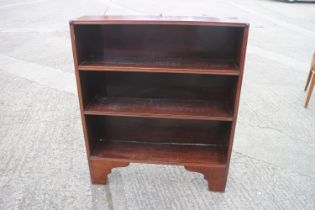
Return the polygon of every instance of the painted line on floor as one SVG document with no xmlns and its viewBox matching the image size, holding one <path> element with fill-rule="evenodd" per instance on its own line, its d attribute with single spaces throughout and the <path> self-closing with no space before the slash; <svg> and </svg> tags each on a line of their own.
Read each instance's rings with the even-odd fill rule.
<svg viewBox="0 0 315 210">
<path fill-rule="evenodd" d="M 274 16 L 269 16 L 262 13 L 260 13 L 256 10 L 254 10 L 251 8 L 247 8 L 237 3 L 234 3 L 230 1 L 229 3 L 232 5 L 257 17 L 262 18 L 287 29 L 306 36 L 312 39 L 315 39 L 315 32 L 304 28 L 294 24 L 289 23 L 273 17 Z"/>
<path fill-rule="evenodd" d="M 12 7 L 21 6 L 35 4 L 47 1 L 49 0 L 34 0 L 36 1 L 25 2 L 13 3 L 4 5 L 0 5 L 0 9 L 4 9 Z"/>
<path fill-rule="evenodd" d="M 61 70 L 46 66 L 13 58 L 8 56 L 2 55 L 0 53 L 0 62 L 1 64 L 0 69 L 6 72 L 22 78 L 24 78 L 37 83 L 62 91 L 73 94 L 77 94 L 76 87 L 75 77 L 73 73 L 65 72 L 61 71 Z"/>
<path fill-rule="evenodd" d="M 30 62 L 25 61 L 8 56 L 0 54 L 0 62 L 1 64 L 0 69 L 4 71 L 19 77 L 24 78 L 37 83 L 62 91 L 73 94 L 77 94 L 76 86 L 75 77 L 74 73 L 65 72 L 58 69 Z M 296 66 L 300 69 L 308 68 L 309 63 L 303 62 L 278 53 L 272 52 L 258 47 L 250 46 L 248 48 L 248 54 L 252 54 L 271 60 L 275 61 L 284 65 L 291 66 Z"/>
<path fill-rule="evenodd" d="M 287 66 L 294 66 L 299 69 L 308 69 L 310 64 L 310 63 L 305 62 L 297 60 L 293 58 L 283 55 L 279 53 L 273 52 L 269 50 L 265 50 L 259 47 L 252 46 L 248 46 L 247 51 L 248 54 L 252 54 L 257 55 L 263 58 L 269 59 Z"/>
</svg>

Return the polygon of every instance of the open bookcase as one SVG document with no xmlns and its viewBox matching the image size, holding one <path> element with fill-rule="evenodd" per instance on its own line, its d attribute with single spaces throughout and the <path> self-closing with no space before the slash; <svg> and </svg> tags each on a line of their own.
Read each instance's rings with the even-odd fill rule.
<svg viewBox="0 0 315 210">
<path fill-rule="evenodd" d="M 98 184 L 105 184 L 112 168 L 127 166 L 130 162 L 147 163 L 172 164 L 182 165 L 188 170 L 203 173 L 211 191 L 224 191 L 226 184 L 236 122 L 243 72 L 249 24 L 230 19 L 223 20 L 208 18 L 172 17 L 133 17 L 103 16 L 101 17 L 84 17 L 70 21 L 71 36 L 81 114 L 91 178 L 92 182 Z"/>
</svg>

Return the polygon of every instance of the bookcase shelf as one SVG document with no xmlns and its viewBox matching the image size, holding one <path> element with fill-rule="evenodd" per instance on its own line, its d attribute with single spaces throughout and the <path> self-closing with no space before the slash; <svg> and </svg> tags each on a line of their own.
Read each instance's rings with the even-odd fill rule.
<svg viewBox="0 0 315 210">
<path fill-rule="evenodd" d="M 229 134 L 228 132 L 231 126 L 231 122 L 207 121 L 193 120 L 165 119 L 141 118 L 109 116 L 104 117 L 100 116 L 88 116 L 87 121 L 90 127 L 89 128 L 94 134 L 93 140 L 94 144 L 91 155 L 95 159 L 109 159 L 119 161 L 125 161 L 151 163 L 164 163 L 175 164 L 222 165 L 226 164 L 226 143 L 228 142 Z"/>
<path fill-rule="evenodd" d="M 233 19 L 227 19 L 171 17 L 133 17 L 104 16 L 100 17 L 83 17 L 70 22 L 71 37 L 83 128 L 92 184 L 106 184 L 108 175 L 112 168 L 127 166 L 130 162 L 147 163 L 172 164 L 182 165 L 188 170 L 203 173 L 210 190 L 221 192 L 225 190 L 236 122 L 243 74 L 249 24 Z"/>
<path fill-rule="evenodd" d="M 87 106 L 84 111 L 84 114 L 89 115 L 105 115 L 120 116 L 141 117 L 164 118 L 185 119 L 208 120 L 212 120 L 233 121 L 233 116 L 232 111 L 220 101 L 191 100 L 162 99 L 138 98 L 126 98 L 119 97 L 113 98 L 95 97 Z"/>
<path fill-rule="evenodd" d="M 122 71 L 139 72 L 180 73 L 206 74 L 221 75 L 239 75 L 239 68 L 237 64 L 234 60 L 229 59 L 213 60 L 199 58 L 191 59 L 172 58 L 166 57 L 167 58 L 159 57 L 134 57 L 130 56 L 128 57 L 123 55 L 119 56 L 112 57 L 114 56 L 106 56 L 102 57 L 90 58 L 81 62 L 78 68 L 82 71 Z"/>
<path fill-rule="evenodd" d="M 218 120 L 229 121 L 233 121 L 233 90 L 236 84 L 237 77 L 210 75 L 198 75 L 166 73 L 122 72 L 108 72 L 89 71 L 87 72 L 80 72 L 81 83 L 84 88 L 83 94 L 84 104 L 84 114 L 89 115 L 105 115 L 126 116 L 135 117 L 140 116 L 144 117 L 186 119 Z"/>
<path fill-rule="evenodd" d="M 174 144 L 169 143 L 161 144 L 148 143 L 138 142 L 133 142 L 127 141 L 123 142 L 115 140 L 111 141 L 97 142 L 91 156 L 92 159 L 107 159 L 119 161 L 128 161 L 143 163 L 163 163 L 167 162 L 170 164 L 185 164 L 208 165 L 206 166 L 213 165 L 218 166 L 226 164 L 226 157 L 224 149 L 218 146 L 196 145 Z"/>
</svg>

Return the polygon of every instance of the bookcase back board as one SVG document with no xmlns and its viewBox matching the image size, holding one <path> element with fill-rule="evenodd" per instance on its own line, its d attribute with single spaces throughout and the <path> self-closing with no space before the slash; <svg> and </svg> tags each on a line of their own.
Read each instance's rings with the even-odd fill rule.
<svg viewBox="0 0 315 210">
<path fill-rule="evenodd" d="M 70 21 L 70 25 L 75 69 L 83 128 L 92 183 L 105 184 L 112 168 L 127 166 L 130 162 L 184 165 L 186 169 L 204 174 L 211 191 L 224 191 L 226 185 L 235 129 L 244 65 L 249 24 L 232 19 L 225 19 L 186 17 L 134 17 L 112 16 L 97 16 L 95 17 L 83 17 Z"/>
</svg>

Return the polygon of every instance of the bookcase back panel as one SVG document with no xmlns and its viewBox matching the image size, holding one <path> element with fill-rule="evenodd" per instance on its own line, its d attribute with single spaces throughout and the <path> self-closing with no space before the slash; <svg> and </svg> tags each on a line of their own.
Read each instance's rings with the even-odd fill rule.
<svg viewBox="0 0 315 210">
<path fill-rule="evenodd" d="M 202 75 L 176 74 L 154 73 L 139 73 L 117 72 L 80 72 L 82 80 L 82 85 L 87 91 L 87 93 L 94 93 L 94 95 L 88 94 L 84 94 L 84 100 L 89 101 L 93 96 L 108 97 L 123 97 L 144 98 L 167 99 L 198 100 L 220 100 L 225 103 L 231 103 L 233 99 L 234 89 L 237 81 L 237 77 L 231 76 L 228 77 L 224 76 Z"/>
<path fill-rule="evenodd" d="M 210 64 L 214 60 L 232 60 L 239 64 L 239 56 L 242 39 L 243 27 L 207 26 L 163 25 L 78 25 L 75 26 L 77 46 L 79 52 L 79 63 L 91 58 L 97 58 L 100 60 L 112 60 L 112 62 L 120 62 L 124 60 L 131 60 L 135 59 L 139 62 L 145 62 L 146 58 L 150 61 L 155 60 L 162 60 L 166 63 L 168 59 L 179 59 L 179 61 L 192 60 L 199 61 L 197 60 L 208 59 Z"/>
<path fill-rule="evenodd" d="M 157 144 L 161 143 L 178 144 L 200 144 L 218 146 L 226 146 L 228 141 L 231 122 L 207 121 L 190 120 L 182 121 L 184 120 L 150 118 L 132 117 L 88 116 L 87 120 L 91 126 L 89 129 L 94 135 L 91 137 L 94 138 L 93 142 L 101 139 L 104 141 L 116 141 L 145 142 Z"/>
</svg>

